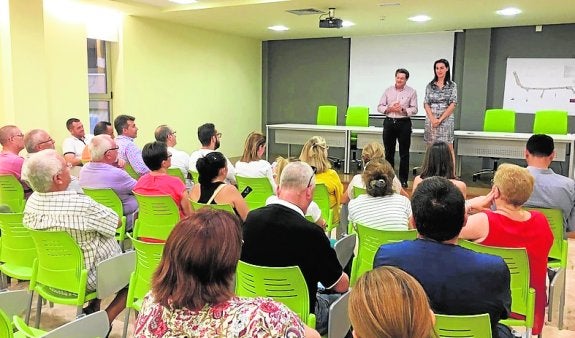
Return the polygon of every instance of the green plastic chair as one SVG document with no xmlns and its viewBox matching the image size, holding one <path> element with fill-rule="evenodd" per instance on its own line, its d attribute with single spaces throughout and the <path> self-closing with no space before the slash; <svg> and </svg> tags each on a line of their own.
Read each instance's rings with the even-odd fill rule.
<svg viewBox="0 0 575 338">
<path fill-rule="evenodd" d="M 64 231 L 30 230 L 29 231 L 36 245 L 38 257 L 34 262 L 29 288 L 30 291 L 38 293 L 38 298 L 35 327 L 39 326 L 43 298 L 51 302 L 60 304 L 73 305 L 77 306 L 77 317 L 82 313 L 82 305 L 86 302 L 96 298 L 96 292 L 87 292 L 86 288 L 88 277 L 88 272 L 85 266 L 83 252 L 71 235 Z"/>
<path fill-rule="evenodd" d="M 126 238 L 126 216 L 124 216 L 122 201 L 120 199 L 113 189 L 109 188 L 94 188 L 84 187 L 83 190 L 85 195 L 90 197 L 97 202 L 105 206 L 110 208 L 120 217 L 121 221 L 121 226 L 116 230 L 116 234 L 115 238 L 119 243 L 123 252 L 124 248 L 124 241 Z"/>
<path fill-rule="evenodd" d="M 527 210 L 537 210 L 545 215 L 550 225 L 554 238 L 553 244 L 548 255 L 548 269 L 552 269 L 556 271 L 549 286 L 549 292 L 548 321 L 552 322 L 552 316 L 554 305 L 553 299 L 556 291 L 557 283 L 561 278 L 558 277 L 566 274 L 568 249 L 568 240 L 565 239 L 563 213 L 561 209 L 551 209 L 526 207 Z M 562 278 L 563 282 L 559 290 L 560 294 L 559 303 L 559 315 L 558 328 L 563 330 L 566 291 L 565 278 Z"/>
<path fill-rule="evenodd" d="M 196 171 L 194 171 L 190 170 L 189 172 L 192 178 L 193 183 L 199 183 L 199 173 Z"/>
<path fill-rule="evenodd" d="M 485 111 L 483 131 L 494 132 L 500 132 L 515 133 L 515 128 L 516 114 L 514 110 L 500 109 L 489 109 Z M 472 179 L 474 182 L 481 177 L 482 174 L 489 174 L 493 175 L 497 169 L 499 158 L 491 158 L 493 161 L 493 168 L 484 168 L 472 175 Z"/>
<path fill-rule="evenodd" d="M 509 268 L 511 280 L 510 284 L 512 304 L 511 305 L 511 312 L 525 316 L 525 319 L 513 319 L 511 318 L 499 321 L 507 326 L 522 326 L 526 327 L 527 333 L 527 337 L 530 337 L 534 321 L 535 301 L 535 290 L 530 287 L 529 263 L 527 253 L 524 248 L 506 248 L 486 246 L 465 240 L 459 240 L 461 246 L 477 252 L 485 253 L 502 257 Z"/>
<path fill-rule="evenodd" d="M 25 202 L 24 195 L 24 191 L 22 185 L 16 178 L 16 177 L 10 174 L 2 174 L 0 177 L 0 203 L 8 206 L 12 212 L 22 212 L 24 208 Z"/>
<path fill-rule="evenodd" d="M 18 333 L 30 338 L 60 338 L 67 337 L 84 338 L 105 337 L 107 336 L 110 324 L 106 312 L 102 310 L 86 316 L 77 319 L 71 322 L 65 324 L 49 332 L 45 332 L 28 326 L 19 316 L 13 316 L 13 320 L 14 326 L 18 329 Z"/>
<path fill-rule="evenodd" d="M 250 210 L 253 210 L 265 206 L 265 203 L 268 197 L 274 195 L 273 187 L 267 177 L 255 178 L 244 177 L 240 176 L 236 176 L 236 181 L 238 185 L 238 189 L 241 193 L 245 188 L 249 186 L 252 190 L 244 199 Z"/>
<path fill-rule="evenodd" d="M 253 265 L 239 260 L 237 267 L 236 274 L 236 295 L 243 297 L 269 297 L 284 304 L 300 317 L 299 318 L 311 328 L 315 328 L 316 319 L 314 314 L 310 312 L 310 303 L 308 290 L 306 282 L 302 273 L 298 266 L 280 267 L 268 267 Z"/>
<path fill-rule="evenodd" d="M 17 332 L 13 334 L 13 324 L 11 320 L 13 316 L 20 316 L 24 314 L 28 315 L 28 308 L 32 295 L 26 290 L 14 290 L 12 291 L 6 291 L 0 292 L 0 337 L 27 337 L 22 333 Z M 40 334 L 45 332 L 37 329 L 30 329 L 35 334 Z"/>
<path fill-rule="evenodd" d="M 359 196 L 359 195 L 366 194 L 366 188 L 363 188 L 355 186 L 353 188 L 353 197 L 355 198 Z"/>
<path fill-rule="evenodd" d="M 165 241 L 171 232 L 175 224 L 179 222 L 180 218 L 179 210 L 171 196 L 165 195 L 160 195 L 150 196 L 134 193 L 139 205 L 139 213 L 134 225 L 133 238 L 139 238 L 143 237 L 156 239 Z"/>
<path fill-rule="evenodd" d="M 136 180 L 137 180 L 141 177 L 140 176 L 133 168 L 128 162 L 126 162 L 124 168 L 124 169 L 129 175 L 130 176 Z"/>
<path fill-rule="evenodd" d="M 346 121 L 346 126 L 351 127 L 355 126 L 358 127 L 369 127 L 369 108 L 362 106 L 351 106 L 347 108 Z M 361 159 L 356 159 L 357 145 L 357 133 L 351 132 L 350 137 L 350 149 L 352 153 L 352 157 L 351 162 L 355 162 L 360 169 L 361 165 Z"/>
<path fill-rule="evenodd" d="M 333 105 L 322 105 L 318 106 L 316 123 L 318 125 L 329 125 L 336 126 L 338 118 L 338 107 Z"/>
<path fill-rule="evenodd" d="M 168 175 L 180 178 L 180 179 L 185 185 L 185 178 L 182 172 L 179 168 L 168 168 Z"/>
<path fill-rule="evenodd" d="M 34 261 L 37 257 L 36 248 L 29 232 L 24 226 L 22 221 L 23 217 L 23 213 L 0 213 L 0 230 L 2 234 L 2 240 L 0 243 L 0 271 L 2 275 L 2 287 L 6 287 L 6 276 L 20 280 L 30 280 L 32 276 L 32 269 Z"/>
<path fill-rule="evenodd" d="M 400 242 L 406 240 L 414 240 L 417 236 L 417 230 L 393 231 L 389 231 L 370 228 L 360 224 L 355 224 L 358 237 L 358 254 L 353 258 L 350 283 L 353 287 L 358 278 L 364 273 L 373 269 L 373 264 L 376 253 L 380 246 L 386 244 Z"/>
<path fill-rule="evenodd" d="M 234 215 L 236 215 L 232 205 L 228 204 L 207 204 L 196 202 L 190 200 L 191 206 L 192 206 L 192 210 L 197 211 L 198 211 L 203 208 L 210 208 L 212 209 L 225 211 L 230 213 Z"/>
<path fill-rule="evenodd" d="M 535 112 L 533 128 L 533 134 L 553 134 L 564 135 L 568 133 L 568 115 L 567 111 L 557 110 L 543 110 Z"/>
<path fill-rule="evenodd" d="M 453 315 L 435 314 L 436 321 L 435 324 L 435 332 L 442 338 L 453 338 L 457 337 L 474 338 L 488 338 L 492 337 L 491 326 L 489 314 L 485 313 L 486 314 L 470 315 Z"/>
<path fill-rule="evenodd" d="M 325 184 L 321 183 L 316 183 L 313 196 L 313 200 L 318 206 L 321 212 L 321 216 L 326 222 L 326 232 L 330 232 L 333 228 L 337 226 L 337 224 L 333 224 L 333 211 L 330 207 L 329 194 L 328 190 Z"/>
<path fill-rule="evenodd" d="M 151 288 L 152 277 L 160 262 L 165 244 L 163 243 L 149 243 L 138 240 L 135 238 L 131 238 L 134 249 L 136 252 L 136 269 L 131 275 L 128 290 L 126 305 L 126 312 L 124 326 L 124 338 L 126 335 L 128 322 L 129 322 L 130 309 L 134 309 L 136 311 L 140 311 L 143 299 Z"/>
</svg>

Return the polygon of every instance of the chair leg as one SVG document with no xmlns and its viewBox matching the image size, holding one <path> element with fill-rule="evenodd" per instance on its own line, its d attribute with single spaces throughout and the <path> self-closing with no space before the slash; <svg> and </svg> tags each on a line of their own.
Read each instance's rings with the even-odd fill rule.
<svg viewBox="0 0 575 338">
<path fill-rule="evenodd" d="M 79 305 L 78 307 L 77 305 L 76 319 L 82 316 L 83 312 L 83 305 Z"/>
<path fill-rule="evenodd" d="M 531 328 L 527 328 L 526 332 L 526 336 L 524 337 L 528 338 L 531 338 L 532 336 L 532 330 Z M 538 336 L 541 337 L 541 336 L 542 335 Z"/>
<path fill-rule="evenodd" d="M 563 325 L 565 305 L 566 289 L 566 272 L 563 268 L 562 275 L 562 281 L 561 279 L 562 284 L 560 290 L 559 311 L 559 315 L 558 328 L 563 331 Z"/>
<path fill-rule="evenodd" d="M 123 329 L 123 333 L 122 338 L 126 338 L 127 337 L 127 333 L 129 322 L 130 312 L 130 308 L 128 307 L 127 306 L 126 311 L 125 320 Z"/>
<path fill-rule="evenodd" d="M 0 273 L 0 290 L 3 291 L 7 289 L 8 287 L 8 279 L 6 275 L 2 273 Z"/>
<path fill-rule="evenodd" d="M 39 328 L 41 314 L 42 302 L 42 298 L 40 294 L 38 294 L 37 306 L 36 313 L 35 323 L 34 327 L 37 328 Z"/>
<path fill-rule="evenodd" d="M 30 293 L 30 297 L 28 303 L 28 309 L 25 316 L 25 321 L 27 325 L 29 325 L 29 321 L 31 313 L 31 308 L 33 300 L 33 296 L 34 292 L 32 290 Z"/>
</svg>

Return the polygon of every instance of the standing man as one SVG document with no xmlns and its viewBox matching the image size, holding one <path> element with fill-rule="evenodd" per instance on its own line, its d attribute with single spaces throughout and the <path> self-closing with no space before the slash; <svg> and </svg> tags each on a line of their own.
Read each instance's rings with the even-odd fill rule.
<svg viewBox="0 0 575 338">
<path fill-rule="evenodd" d="M 142 152 L 134 142 L 134 140 L 137 136 L 138 129 L 135 123 L 135 117 L 126 115 L 120 115 L 114 119 L 114 126 L 118 135 L 115 140 L 117 145 L 119 148 L 119 158 L 130 164 L 136 173 L 141 176 L 150 172 L 150 170 L 143 161 L 142 156 Z"/>
<path fill-rule="evenodd" d="M 66 126 L 71 135 L 63 141 L 62 148 L 65 160 L 75 166 L 82 166 L 81 157 L 85 147 L 90 141 L 92 135 L 86 135 L 82 122 L 76 118 L 71 118 L 66 121 Z"/>
<path fill-rule="evenodd" d="M 395 75 L 395 85 L 386 89 L 381 98 L 378 107 L 378 111 L 385 115 L 383 126 L 383 143 L 385 147 L 385 158 L 394 168 L 394 160 L 396 143 L 396 139 L 399 144 L 400 163 L 399 168 L 399 179 L 403 188 L 407 188 L 407 183 L 409 171 L 409 152 L 411 140 L 412 126 L 410 116 L 417 114 L 417 95 L 414 89 L 405 85 L 409 77 L 409 72 L 405 69 L 401 68 L 396 70 Z"/>
</svg>

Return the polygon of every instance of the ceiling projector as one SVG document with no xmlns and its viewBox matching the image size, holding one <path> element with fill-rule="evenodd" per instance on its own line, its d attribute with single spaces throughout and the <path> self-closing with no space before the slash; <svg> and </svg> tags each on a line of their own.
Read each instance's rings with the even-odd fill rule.
<svg viewBox="0 0 575 338">
<path fill-rule="evenodd" d="M 320 17 L 319 23 L 319 27 L 322 28 L 341 28 L 342 26 L 342 22 L 344 22 L 340 19 L 335 17 L 335 8 L 329 8 L 329 11 L 326 18 L 324 18 Z"/>
</svg>

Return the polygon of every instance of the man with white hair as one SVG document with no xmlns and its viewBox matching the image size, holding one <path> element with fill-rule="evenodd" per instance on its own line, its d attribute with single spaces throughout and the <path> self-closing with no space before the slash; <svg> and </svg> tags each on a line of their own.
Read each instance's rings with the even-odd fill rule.
<svg viewBox="0 0 575 338">
<path fill-rule="evenodd" d="M 171 168 L 176 168 L 180 170 L 185 178 L 189 177 L 188 176 L 190 156 L 185 152 L 174 148 L 177 143 L 176 131 L 166 125 L 159 125 L 156 129 L 154 134 L 156 141 L 166 143 L 168 151 L 172 155 L 171 160 Z M 191 181 L 186 178 L 186 186 L 191 188 Z"/>
<path fill-rule="evenodd" d="M 53 150 L 43 150 L 32 155 L 25 161 L 22 171 L 34 191 L 26 203 L 23 221 L 26 227 L 37 230 L 54 231 L 66 231 L 72 236 L 82 250 L 86 268 L 88 272 L 87 291 L 94 291 L 96 287 L 96 264 L 121 253 L 120 248 L 114 237 L 119 223 L 119 218 L 113 210 L 96 202 L 89 197 L 73 191 L 66 190 L 71 180 L 70 166 L 63 157 Z M 125 308 L 127 289 L 118 292 L 116 297 L 106 309 L 110 322 Z M 99 310 L 100 300 L 92 300 L 84 312 L 89 313 Z"/>
<path fill-rule="evenodd" d="M 108 134 L 101 134 L 92 138 L 88 146 L 91 156 L 91 161 L 84 165 L 80 171 L 79 182 L 82 188 L 88 187 L 93 188 L 111 188 L 118 196 L 122 202 L 124 215 L 127 216 L 127 228 L 130 229 L 133 222 L 132 216 L 134 212 L 138 210 L 138 205 L 132 191 L 135 186 L 137 181 L 130 176 L 126 171 L 117 167 L 118 157 L 118 147 L 113 139 Z"/>
<path fill-rule="evenodd" d="M 335 252 L 330 246 L 330 242 L 321 228 L 306 219 L 304 215 L 312 199 L 315 186 L 315 174 L 311 167 L 303 162 L 294 162 L 287 165 L 281 174 L 279 186 L 277 190 L 278 199 L 271 204 L 261 208 L 253 210 L 249 213 L 244 224 L 244 243 L 242 249 L 241 260 L 248 263 L 264 266 L 282 267 L 287 266 L 298 266 L 301 270 L 309 290 L 310 310 L 316 314 L 316 328 L 321 335 L 327 333 L 327 324 L 330 304 L 340 297 L 336 294 L 329 294 L 317 293 L 317 286 L 319 281 L 326 289 L 339 293 L 347 292 L 349 285 L 349 278 L 342 270 Z"/>
</svg>

